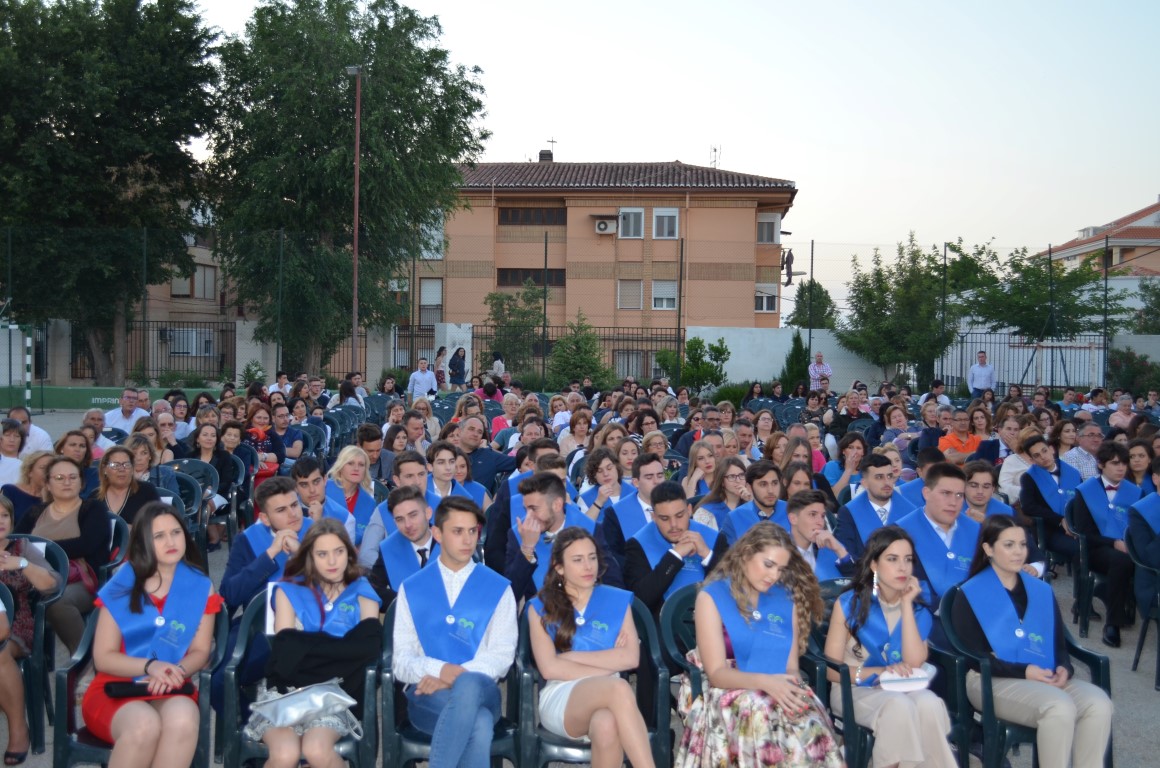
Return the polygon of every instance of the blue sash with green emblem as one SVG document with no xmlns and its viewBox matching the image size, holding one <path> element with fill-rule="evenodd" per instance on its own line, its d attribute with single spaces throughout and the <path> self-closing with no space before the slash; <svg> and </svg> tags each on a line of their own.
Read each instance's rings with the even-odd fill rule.
<svg viewBox="0 0 1160 768">
<path fill-rule="evenodd" d="M 262 553 L 270 547 L 274 539 L 274 533 L 269 526 L 256 522 L 246 528 L 242 534 L 253 550 L 255 557 L 260 557 Z M 272 559 L 278 570 L 270 577 L 269 581 L 276 581 L 281 579 L 289 556 L 284 552 L 280 552 Z M 300 543 L 313 522 L 309 517 L 304 517 L 298 535 Z"/>
<path fill-rule="evenodd" d="M 639 542 L 651 567 L 655 569 L 663 557 L 674 546 L 661 533 L 655 522 L 646 525 L 631 537 Z M 693 584 L 704 580 L 705 572 L 701 557 L 696 552 L 683 559 L 683 566 L 664 593 L 666 599 L 679 589 L 689 584 Z M 695 521 L 690 521 L 689 530 L 700 534 L 707 545 L 713 550 L 719 533 Z"/>
<path fill-rule="evenodd" d="M 923 586 L 923 599 L 928 604 L 934 605 L 948 589 L 966 579 L 976 547 L 980 525 L 965 515 L 959 514 L 949 549 L 933 528 L 922 507 L 904 518 L 899 523 L 911 536 L 914 541 L 916 552 L 927 578 Z"/>
<path fill-rule="evenodd" d="M 1083 482 L 1077 490 L 1085 502 L 1090 513 L 1100 532 L 1104 537 L 1116 540 L 1123 540 L 1127 528 L 1129 508 L 1140 499 L 1141 493 L 1140 488 L 1126 479 L 1122 480 L 1111 502 L 1109 503 L 1102 476 L 1097 475 Z"/>
<path fill-rule="evenodd" d="M 889 631 L 884 614 L 877 598 L 872 598 L 866 623 L 858 627 L 856 633 L 858 641 L 866 653 L 866 666 L 889 666 L 902 661 L 902 622 L 901 617 L 893 629 Z M 921 638 L 926 641 L 933 623 L 931 614 L 923 605 L 915 604 L 914 609 L 916 622 Z M 848 621 L 861 607 L 855 604 L 855 593 L 849 590 L 839 598 L 844 613 Z M 872 685 L 874 681 L 864 680 L 861 685 Z"/>
<path fill-rule="evenodd" d="M 738 669 L 744 672 L 767 674 L 782 674 L 786 672 L 790 655 L 795 650 L 793 646 L 793 621 L 794 605 L 785 589 L 779 584 L 774 584 L 766 593 L 759 595 L 757 607 L 751 614 L 742 615 L 732 594 L 729 580 L 723 579 L 708 584 L 703 588 L 713 599 L 729 637 Z"/>
<path fill-rule="evenodd" d="M 113 617 L 122 635 L 126 655 L 138 658 L 153 658 L 176 665 L 184 658 L 199 628 L 212 588 L 210 579 L 182 561 L 176 567 L 173 581 L 164 604 L 164 611 L 159 611 L 148 595 L 142 597 L 140 614 L 130 611 L 130 592 L 136 577 L 132 567 L 122 567 L 99 592 L 98 597 Z"/>
<path fill-rule="evenodd" d="M 281 582 L 277 585 L 286 595 L 295 611 L 296 617 L 305 632 L 323 632 L 335 637 L 343 637 L 361 621 L 360 597 L 365 597 L 381 605 L 381 600 L 364 577 L 353 581 L 333 602 L 327 602 L 322 592 L 295 582 Z"/>
<path fill-rule="evenodd" d="M 1050 670 L 1056 670 L 1055 647 L 1055 623 L 1054 596 L 1051 586 L 1024 573 L 1019 574 L 1027 593 L 1028 601 L 1024 617 L 1020 619 L 1009 593 L 1000 581 L 993 568 L 988 567 L 962 585 L 962 589 L 995 655 L 1005 662 L 1031 664 Z"/>
<path fill-rule="evenodd" d="M 573 637 L 571 651 L 595 651 L 608 650 L 614 647 L 633 597 L 632 592 L 605 585 L 596 585 L 583 614 L 576 612 L 576 629 Z M 543 617 L 544 608 L 541 599 L 536 596 L 528 603 Z M 554 641 L 558 625 L 553 623 L 547 626 L 546 631 Z"/>
<path fill-rule="evenodd" d="M 439 566 L 422 569 L 403 583 L 408 595 L 408 605 L 423 652 L 427 656 L 448 663 L 461 664 L 473 658 L 478 650 L 488 625 L 506 589 L 510 589 L 510 581 L 483 565 L 469 564 L 472 569 L 454 605 L 450 606 Z"/>
<path fill-rule="evenodd" d="M 356 488 L 357 497 L 353 513 L 356 523 L 355 528 L 356 532 L 354 545 L 360 545 L 367 525 L 376 508 L 374 497 L 360 486 Z M 346 498 L 342 489 L 334 480 L 328 479 L 326 483 L 326 497 L 343 508 L 347 510 Z"/>
</svg>

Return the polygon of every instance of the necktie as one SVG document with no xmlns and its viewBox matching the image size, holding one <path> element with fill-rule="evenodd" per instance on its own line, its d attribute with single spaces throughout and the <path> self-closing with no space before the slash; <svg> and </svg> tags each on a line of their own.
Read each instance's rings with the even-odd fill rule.
<svg viewBox="0 0 1160 768">
<path fill-rule="evenodd" d="M 1106 485 L 1105 487 L 1105 491 L 1109 492 L 1113 492 L 1118 491 L 1119 486 L 1117 485 Z"/>
<path fill-rule="evenodd" d="M 557 532 L 545 532 L 542 537 L 544 542 L 549 544 L 553 542 L 557 535 Z"/>
<path fill-rule="evenodd" d="M 887 519 L 888 514 L 886 509 L 881 507 L 875 507 L 875 511 L 879 517 L 883 524 L 885 524 Z"/>
<path fill-rule="evenodd" d="M 419 556 L 421 569 L 427 564 L 428 560 L 428 548 L 424 547 L 417 550 Z"/>
</svg>

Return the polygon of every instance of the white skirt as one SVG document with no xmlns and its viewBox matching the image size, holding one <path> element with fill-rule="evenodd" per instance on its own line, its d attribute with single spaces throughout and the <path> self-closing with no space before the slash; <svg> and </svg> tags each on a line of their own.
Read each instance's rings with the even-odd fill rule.
<svg viewBox="0 0 1160 768">
<path fill-rule="evenodd" d="M 582 678 L 578 680 L 562 681 L 554 680 L 546 683 L 539 693 L 539 710 L 541 725 L 547 730 L 557 735 L 587 743 L 590 739 L 586 733 L 579 736 L 567 733 L 564 725 L 566 707 L 573 690 L 577 684 L 588 678 Z"/>
</svg>

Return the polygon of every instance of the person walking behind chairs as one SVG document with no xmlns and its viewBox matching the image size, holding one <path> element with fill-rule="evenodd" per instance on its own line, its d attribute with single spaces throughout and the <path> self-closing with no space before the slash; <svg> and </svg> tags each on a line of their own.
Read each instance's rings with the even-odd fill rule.
<svg viewBox="0 0 1160 768">
<path fill-rule="evenodd" d="M 931 611 L 920 602 L 921 587 L 914 573 L 914 545 L 908 534 L 896 524 L 876 529 L 868 539 L 853 582 L 834 604 L 825 645 L 826 656 L 855 670 L 853 677 L 854 720 L 875 733 L 873 762 L 875 766 L 920 765 L 935 768 L 952 768 L 958 764 L 946 738 L 951 726 L 945 703 L 927 688 L 905 692 L 885 690 L 877 679 L 886 672 L 911 678 L 928 658 L 927 640 L 933 623 Z M 840 688 L 834 686 L 830 695 L 835 714 L 842 717 Z M 838 672 L 828 671 L 831 681 L 838 682 Z"/>
<path fill-rule="evenodd" d="M 99 738 L 114 744 L 108 767 L 187 766 L 193 761 L 199 731 L 199 714 L 190 678 L 208 663 L 213 641 L 214 615 L 221 610 L 221 601 L 204 569 L 199 552 L 176 509 L 156 501 L 142 508 L 130 537 L 127 562 L 100 591 L 97 605 L 101 608 L 93 643 L 93 662 L 97 675 L 85 693 L 81 711 L 87 729 Z M 112 691 L 116 686 L 132 682 L 143 683 L 144 692 L 124 699 Z"/>
<path fill-rule="evenodd" d="M 1023 572 L 1028 550 L 1025 530 L 1008 515 L 993 515 L 984 521 L 968 579 L 961 587 L 961 599 L 955 600 L 951 620 L 963 646 L 973 654 L 991 657 L 995 710 L 997 717 L 1037 729 L 1038 760 L 1041 768 L 1095 768 L 1102 765 L 1111 730 L 1112 703 L 1104 691 L 1088 682 L 1076 680 L 1066 645 L 1062 616 L 1050 585 Z M 968 657 L 967 694 L 973 708 L 982 708 L 981 679 L 976 660 Z"/>
<path fill-rule="evenodd" d="M 646 726 L 630 685 L 617 674 L 634 670 L 639 666 L 640 645 L 632 615 L 632 593 L 598 583 L 606 561 L 593 535 L 577 527 L 563 528 L 552 544 L 548 575 L 537 597 L 530 601 L 527 609 L 531 648 L 538 668 L 547 682 L 539 697 L 540 721 L 546 729 L 561 736 L 592 741 L 592 768 L 619 768 L 627 755 L 634 768 L 652 768 L 654 764 Z"/>
</svg>

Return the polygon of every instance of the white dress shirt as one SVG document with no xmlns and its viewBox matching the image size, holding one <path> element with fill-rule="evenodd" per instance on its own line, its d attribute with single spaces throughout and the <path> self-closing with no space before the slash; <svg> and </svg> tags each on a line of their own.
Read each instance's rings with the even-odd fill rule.
<svg viewBox="0 0 1160 768">
<path fill-rule="evenodd" d="M 489 622 L 475 656 L 461 665 L 468 671 L 481 673 L 497 681 L 504 677 L 514 660 L 518 636 L 516 602 L 509 586 L 504 591 Z M 447 662 L 425 655 L 416 630 L 407 599 L 406 582 L 398 590 L 393 637 L 394 654 L 392 667 L 396 678 L 404 684 L 417 684 L 425 675 L 438 678 L 443 667 Z M 457 572 L 450 569 L 440 559 L 437 565 L 449 603 L 453 608 L 467 580 L 475 568 L 484 566 L 471 562 Z"/>
<path fill-rule="evenodd" d="M 150 416 L 150 412 L 140 408 L 135 408 L 129 417 L 125 417 L 120 407 L 117 407 L 105 413 L 105 428 L 119 429 L 130 435 L 133 428 L 138 419 Z"/>
<path fill-rule="evenodd" d="M 20 457 L 24 457 L 35 451 L 47 451 L 54 454 L 55 450 L 51 438 L 47 432 L 34 424 L 29 424 L 29 433 L 26 439 L 24 448 L 20 452 Z"/>
</svg>

